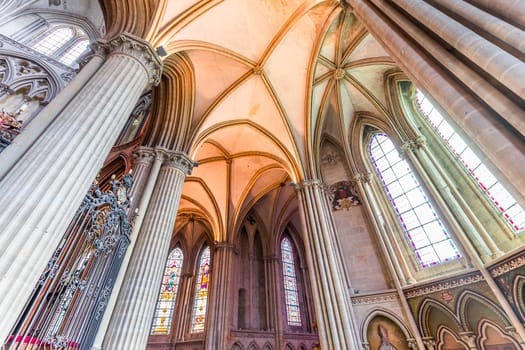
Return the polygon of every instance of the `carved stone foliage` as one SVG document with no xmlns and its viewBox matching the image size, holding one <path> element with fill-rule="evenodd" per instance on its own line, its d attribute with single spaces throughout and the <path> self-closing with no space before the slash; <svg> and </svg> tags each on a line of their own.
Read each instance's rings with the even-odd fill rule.
<svg viewBox="0 0 525 350">
<path fill-rule="evenodd" d="M 361 204 L 354 182 L 350 181 L 341 181 L 333 184 L 329 187 L 329 192 L 333 210 L 349 209 L 350 208 Z"/>
</svg>

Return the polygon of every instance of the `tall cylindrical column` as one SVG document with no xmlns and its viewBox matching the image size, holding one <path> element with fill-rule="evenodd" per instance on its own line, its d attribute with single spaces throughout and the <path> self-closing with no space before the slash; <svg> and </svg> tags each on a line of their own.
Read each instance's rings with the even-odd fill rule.
<svg viewBox="0 0 525 350">
<path fill-rule="evenodd" d="M 147 147 L 140 147 L 134 154 L 134 183 L 131 191 L 132 201 L 129 209 L 131 214 L 136 216 L 133 223 L 133 229 L 131 235 L 131 242 L 127 250 L 118 275 L 115 281 L 110 299 L 107 306 L 96 337 L 92 347 L 93 350 L 97 350 L 102 349 L 103 340 L 110 322 L 112 312 L 115 307 L 117 299 L 137 238 L 144 219 L 144 214 L 152 196 L 153 190 L 159 174 L 163 158 L 163 153 Z"/>
<path fill-rule="evenodd" d="M 191 160 L 184 154 L 176 152 L 164 152 L 165 160 L 160 171 L 149 205 L 130 260 L 103 344 L 103 349 L 120 350 L 145 349 L 150 331 L 150 328 L 167 257 L 183 186 L 186 176 L 190 174 L 193 164 Z"/>
<path fill-rule="evenodd" d="M 492 109 L 487 106 L 487 102 L 483 101 L 464 86 L 469 85 L 448 70 L 447 65 L 439 65 L 425 46 L 415 44 L 402 27 L 396 25 L 399 21 L 391 21 L 391 16 L 383 12 L 392 10 L 392 3 L 373 0 L 346 0 L 351 6 L 356 16 L 392 56 L 409 77 L 420 87 L 431 95 L 479 147 L 506 178 L 508 184 L 512 184 L 510 191 L 525 197 L 525 179 L 521 174 L 525 172 L 525 144 L 520 136 L 501 123 L 501 119 L 511 118 L 508 124 L 521 121 L 512 119 L 514 115 L 495 115 Z"/>
<path fill-rule="evenodd" d="M 322 349 L 345 349 L 350 350 L 359 349 L 358 341 L 355 336 L 356 332 L 351 318 L 353 314 L 345 286 L 343 273 L 340 264 L 342 260 L 338 255 L 340 253 L 335 242 L 336 229 L 328 201 L 323 191 L 323 184 L 317 180 L 306 180 L 296 186 L 301 212 L 303 228 L 310 277 L 320 341 Z"/>
<path fill-rule="evenodd" d="M 233 245 L 221 242 L 216 244 L 212 263 L 211 290 L 206 327 L 206 333 L 205 350 L 227 349 L 226 337 L 230 330 L 228 322 L 228 310 L 230 309 L 231 303 L 228 297 L 230 294 L 229 286 L 233 283 L 231 276 L 233 252 Z"/>
<path fill-rule="evenodd" d="M 126 34 L 103 44 L 111 51 L 107 60 L 104 64 L 24 155 L 5 176 L 0 183 L 0 206 L 5 209 L 0 213 L 0 290 L 0 312 L 2 319 L 0 326 L 0 340 L 7 337 L 25 303 L 82 200 L 124 125 L 136 102 L 145 88 L 159 80 L 161 64 L 152 47 L 139 39 Z"/>
</svg>

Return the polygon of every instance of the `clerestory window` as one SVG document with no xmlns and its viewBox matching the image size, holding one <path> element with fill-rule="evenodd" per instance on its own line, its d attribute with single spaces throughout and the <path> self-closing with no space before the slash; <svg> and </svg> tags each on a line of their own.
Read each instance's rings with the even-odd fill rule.
<svg viewBox="0 0 525 350">
<path fill-rule="evenodd" d="M 460 258 L 461 255 L 419 182 L 415 176 L 406 160 L 402 159 L 393 143 L 385 133 L 374 133 L 370 138 L 368 145 L 368 152 L 373 165 L 389 201 L 421 267 L 429 267 Z"/>
</svg>

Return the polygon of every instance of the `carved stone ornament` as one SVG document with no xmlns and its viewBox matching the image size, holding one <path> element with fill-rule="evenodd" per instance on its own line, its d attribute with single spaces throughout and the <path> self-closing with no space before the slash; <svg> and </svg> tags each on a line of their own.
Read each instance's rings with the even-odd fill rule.
<svg viewBox="0 0 525 350">
<path fill-rule="evenodd" d="M 406 291 L 404 293 L 407 298 L 412 298 L 454 288 L 479 282 L 484 280 L 481 274 L 475 272 L 474 274 L 463 276 L 459 278 L 451 279 L 430 285 L 415 289 Z"/>
<path fill-rule="evenodd" d="M 506 273 L 512 270 L 516 269 L 525 265 L 525 256 L 520 256 L 513 258 L 489 270 L 492 277 L 497 277 Z"/>
<path fill-rule="evenodd" d="M 155 86 L 159 84 L 160 82 L 162 71 L 162 61 L 155 51 L 151 44 L 129 33 L 124 33 L 108 41 L 101 40 L 92 45 L 95 52 L 104 52 L 109 56 L 113 54 L 123 54 L 134 58 L 141 64 L 148 74 L 149 83 Z"/>
<path fill-rule="evenodd" d="M 156 150 L 162 152 L 164 161 L 163 166 L 172 167 L 177 169 L 181 171 L 186 175 L 190 175 L 194 164 L 192 160 L 185 154 L 181 152 L 177 152 L 164 150 Z"/>
<path fill-rule="evenodd" d="M 338 210 L 345 209 L 347 210 L 351 207 L 357 206 L 361 204 L 354 181 L 340 181 L 329 186 L 328 191 L 332 206 L 332 210 Z"/>
<path fill-rule="evenodd" d="M 313 187 L 318 187 L 325 190 L 326 186 L 322 181 L 315 179 L 306 179 L 308 180 L 304 180 L 300 183 L 299 183 L 294 186 L 296 191 L 298 191 Z"/>
<path fill-rule="evenodd" d="M 359 305 L 376 304 L 392 302 L 398 300 L 398 297 L 396 293 L 389 292 L 389 293 L 369 295 L 354 295 L 350 298 L 353 305 Z"/>
<path fill-rule="evenodd" d="M 135 165 L 142 164 L 148 166 L 146 165 L 152 164 L 155 158 L 156 154 L 154 149 L 146 147 L 139 147 L 133 154 L 133 160 Z"/>
<path fill-rule="evenodd" d="M 330 152 L 326 154 L 321 158 L 321 162 L 324 166 L 325 164 L 333 166 L 337 164 L 341 159 L 341 157 L 339 153 L 337 152 Z"/>
</svg>

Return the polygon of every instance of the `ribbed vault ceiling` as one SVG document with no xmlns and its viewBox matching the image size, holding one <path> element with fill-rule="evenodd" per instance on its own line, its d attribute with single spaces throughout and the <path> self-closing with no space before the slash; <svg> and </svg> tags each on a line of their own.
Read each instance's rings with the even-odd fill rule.
<svg viewBox="0 0 525 350">
<path fill-rule="evenodd" d="M 297 204 L 291 183 L 318 176 L 317 158 L 321 142 L 328 135 L 346 149 L 348 127 L 356 113 L 382 114 L 387 113 L 383 74 L 394 67 L 391 59 L 353 16 L 348 8 L 335 1 L 271 0 L 179 1 L 165 7 L 159 33 L 153 41 L 154 46 L 164 45 L 170 53 L 184 51 L 193 66 L 195 85 L 195 105 L 191 125 L 193 143 L 190 156 L 200 164 L 188 179 L 183 192 L 180 212 L 206 218 L 217 240 L 227 240 L 250 210 L 255 210 L 270 232 L 280 231 L 291 220 L 297 220 Z"/>
</svg>

